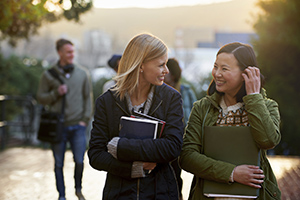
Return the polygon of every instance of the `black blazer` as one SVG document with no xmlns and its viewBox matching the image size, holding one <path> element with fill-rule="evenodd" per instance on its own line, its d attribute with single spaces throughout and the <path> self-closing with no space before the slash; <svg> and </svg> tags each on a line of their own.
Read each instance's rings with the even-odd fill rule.
<svg viewBox="0 0 300 200">
<path fill-rule="evenodd" d="M 161 86 L 155 86 L 154 94 L 151 107 L 148 114 L 166 121 L 166 125 L 160 139 L 147 139 L 143 140 L 120 138 L 117 149 L 117 160 L 107 151 L 107 143 L 114 137 L 118 137 L 119 131 L 120 116 L 130 116 L 126 100 L 120 101 L 113 91 L 109 90 L 99 97 L 96 101 L 95 112 L 88 153 L 91 166 L 98 170 L 103 170 L 108 172 L 105 187 L 103 193 L 103 199 L 137 199 L 136 196 L 139 195 L 141 199 L 178 199 L 178 194 L 176 180 L 172 169 L 169 162 L 175 159 L 179 156 L 181 150 L 183 133 L 183 116 L 181 95 L 174 89 L 164 84 Z M 132 161 L 154 162 L 158 165 L 147 177 L 139 179 L 132 179 L 131 176 Z"/>
</svg>

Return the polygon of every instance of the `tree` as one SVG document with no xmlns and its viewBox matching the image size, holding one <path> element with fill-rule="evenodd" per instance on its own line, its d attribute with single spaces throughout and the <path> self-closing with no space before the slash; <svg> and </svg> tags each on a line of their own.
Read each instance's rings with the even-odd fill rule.
<svg viewBox="0 0 300 200">
<path fill-rule="evenodd" d="M 275 153 L 280 154 L 300 155 L 299 140 L 300 142 L 300 119 L 299 115 L 300 111 L 300 106 L 299 102 L 300 96 L 300 88 L 299 79 L 300 69 L 299 65 L 300 61 L 300 0 L 272 0 L 266 1 L 260 0 L 258 4 L 263 11 L 258 17 L 254 25 L 254 27 L 259 37 L 252 43 L 258 55 L 258 60 L 262 73 L 266 78 L 266 88 L 269 96 L 278 102 L 282 121 L 281 126 L 282 140 L 280 145 L 275 149 Z"/>
<path fill-rule="evenodd" d="M 42 61 L 31 58 L 20 58 L 15 56 L 11 56 L 8 58 L 4 58 L 0 53 L 0 83 L 1 87 L 0 91 L 0 95 L 28 95 L 35 96 L 39 83 L 40 77 L 44 69 L 42 65 Z"/>
<path fill-rule="evenodd" d="M 89 10 L 92 6 L 92 0 L 0 0 L 0 7 L 1 10 L 0 15 L 0 41 L 8 38 L 10 45 L 15 46 L 18 39 L 28 39 L 30 35 L 37 34 L 39 27 L 44 24 L 48 22 L 54 22 L 63 18 L 74 21 L 79 22 L 81 14 Z"/>
<path fill-rule="evenodd" d="M 36 92 L 39 84 L 39 80 L 41 75 L 44 70 L 42 65 L 42 61 L 31 58 L 19 58 L 15 56 L 12 56 L 8 58 L 4 58 L 0 53 L 0 84 L 1 86 L 0 91 L 0 95 L 18 96 L 26 98 L 26 97 L 35 97 Z M 7 101 L 4 107 L 1 107 L 1 109 L 4 109 L 5 116 L 5 120 L 10 121 L 20 113 L 23 112 L 19 104 L 21 102 L 13 101 Z M 1 106 L 3 106 L 3 102 L 0 101 Z"/>
<path fill-rule="evenodd" d="M 98 97 L 104 92 L 103 89 L 104 84 L 111 79 L 104 77 L 103 77 L 98 80 L 92 82 L 93 86 L 93 91 L 94 103 Z"/>
</svg>

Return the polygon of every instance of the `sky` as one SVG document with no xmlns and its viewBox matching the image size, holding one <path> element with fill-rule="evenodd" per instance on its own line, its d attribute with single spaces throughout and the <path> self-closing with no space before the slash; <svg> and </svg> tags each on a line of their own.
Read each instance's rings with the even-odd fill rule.
<svg viewBox="0 0 300 200">
<path fill-rule="evenodd" d="M 190 6 L 200 4 L 209 4 L 221 2 L 232 1 L 230 0 L 93 0 L 94 7 L 101 8 L 126 8 L 130 7 L 151 8 L 159 8 L 166 7 L 185 6 Z"/>
</svg>

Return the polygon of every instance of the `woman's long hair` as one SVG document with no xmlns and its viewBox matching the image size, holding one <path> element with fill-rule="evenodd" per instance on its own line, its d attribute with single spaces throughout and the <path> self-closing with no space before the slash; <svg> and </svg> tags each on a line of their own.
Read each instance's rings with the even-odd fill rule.
<svg viewBox="0 0 300 200">
<path fill-rule="evenodd" d="M 147 33 L 143 33 L 138 35 L 131 39 L 126 48 L 124 52 L 120 61 L 117 76 L 113 79 L 116 80 L 116 85 L 113 89 L 120 98 L 121 100 L 124 98 L 126 91 L 130 95 L 135 91 L 138 85 L 139 75 L 139 70 L 142 64 L 152 60 L 160 57 L 166 54 L 168 50 L 164 42 L 155 36 Z"/>
<path fill-rule="evenodd" d="M 223 46 L 218 52 L 216 56 L 217 56 L 222 53 L 229 53 L 233 54 L 237 61 L 241 71 L 244 71 L 248 66 L 257 67 L 258 67 L 258 63 L 257 62 L 255 53 L 253 49 L 250 45 L 244 44 L 237 42 L 233 42 L 235 43 L 230 43 Z M 246 93 L 245 82 L 244 82 L 241 88 L 236 95 L 236 98 L 237 102 L 243 102 L 242 98 L 246 95 Z M 216 89 L 216 85 L 214 79 L 212 79 L 212 80 L 207 91 L 207 95 L 211 95 L 215 92 L 216 92 L 220 94 L 224 94 L 225 93 L 218 92 Z M 261 87 L 263 86 L 264 82 L 264 78 L 262 74 L 260 74 L 261 80 Z"/>
</svg>

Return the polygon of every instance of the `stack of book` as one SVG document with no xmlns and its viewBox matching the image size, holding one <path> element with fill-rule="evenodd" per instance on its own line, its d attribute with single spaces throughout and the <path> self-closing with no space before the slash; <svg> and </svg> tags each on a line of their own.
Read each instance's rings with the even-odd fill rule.
<svg viewBox="0 0 300 200">
<path fill-rule="evenodd" d="M 132 117 L 123 116 L 121 117 L 120 122 L 120 129 L 119 136 L 121 137 L 125 137 L 129 139 L 153 139 L 160 138 L 165 126 L 166 122 L 162 120 L 153 117 L 139 112 L 135 112 L 130 116 Z"/>
</svg>

